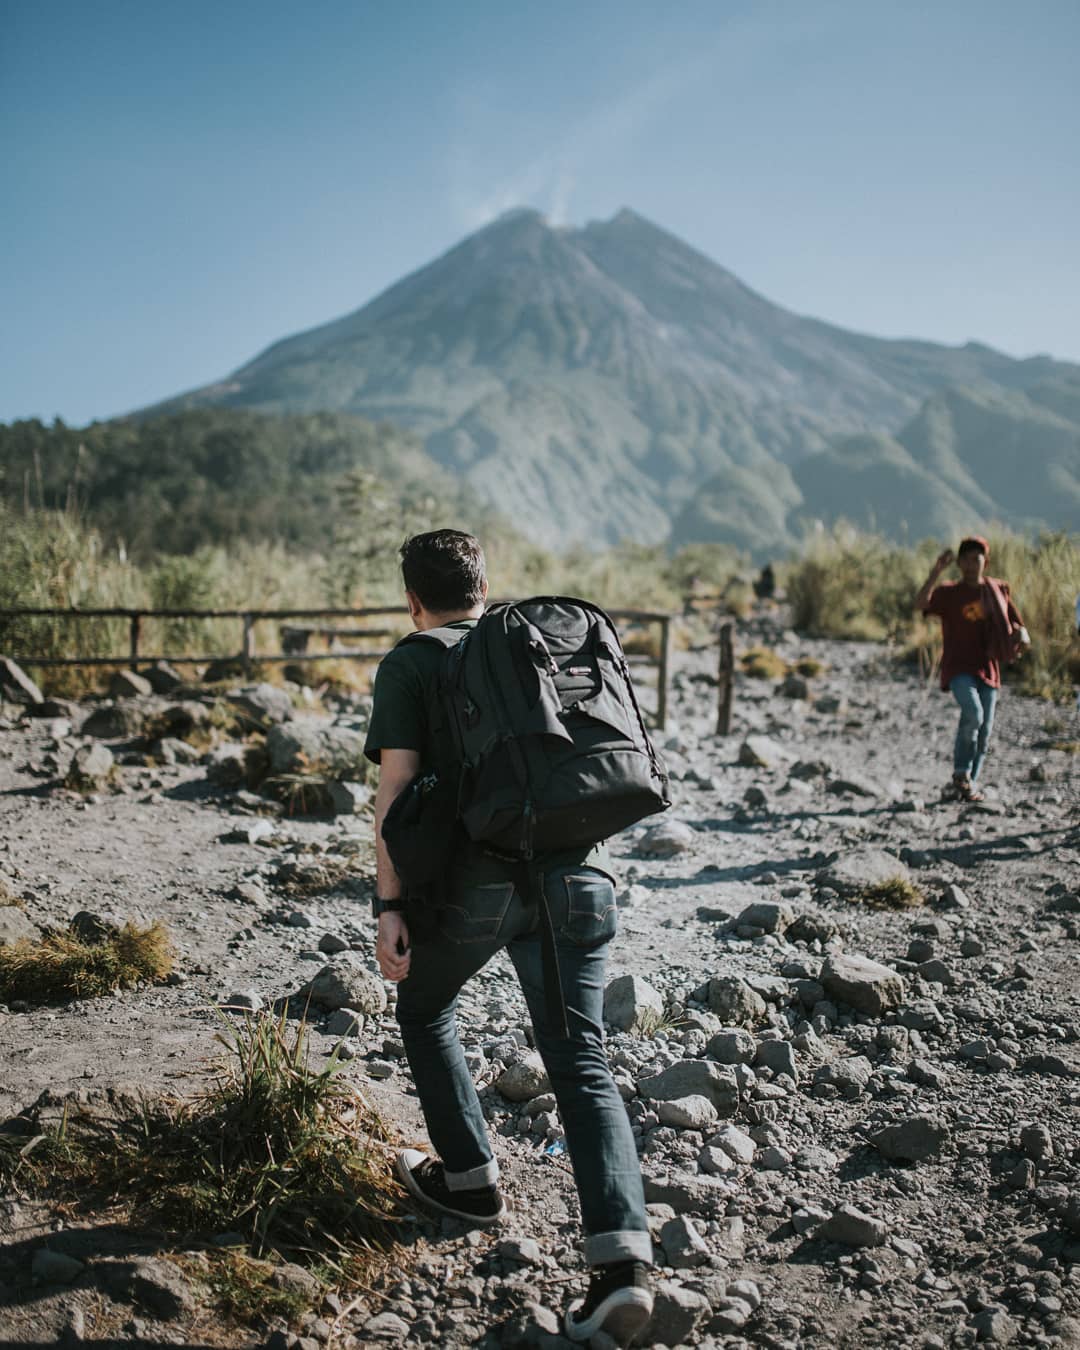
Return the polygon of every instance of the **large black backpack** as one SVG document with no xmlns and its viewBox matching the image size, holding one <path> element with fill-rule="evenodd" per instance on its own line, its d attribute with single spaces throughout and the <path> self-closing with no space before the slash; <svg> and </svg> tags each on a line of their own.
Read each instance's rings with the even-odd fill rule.
<svg viewBox="0 0 1080 1350">
<path fill-rule="evenodd" d="M 542 597 L 492 606 L 471 630 L 444 628 L 411 634 L 402 641 L 437 641 L 446 648 L 432 720 L 444 759 L 457 764 L 456 815 L 468 838 L 495 851 L 527 860 L 539 854 L 597 843 L 670 804 L 667 777 L 646 730 L 617 632 L 606 612 L 588 602 L 567 597 Z"/>
</svg>

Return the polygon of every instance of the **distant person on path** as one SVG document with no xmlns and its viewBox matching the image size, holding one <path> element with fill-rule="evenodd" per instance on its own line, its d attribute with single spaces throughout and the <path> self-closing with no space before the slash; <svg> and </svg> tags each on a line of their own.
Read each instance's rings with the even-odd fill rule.
<svg viewBox="0 0 1080 1350">
<path fill-rule="evenodd" d="M 481 1225 L 496 1223 L 507 1212 L 484 1117 L 458 1037 L 455 1009 L 461 988 L 500 950 L 506 949 L 525 995 L 539 1050 L 556 1096 L 577 1183 L 591 1280 L 586 1298 L 571 1305 L 563 1324 L 570 1339 L 582 1343 L 602 1329 L 620 1341 L 635 1336 L 652 1316 L 651 1270 L 652 1254 L 639 1161 L 626 1110 L 612 1079 L 604 1049 L 603 1008 L 607 949 L 616 929 L 617 908 L 604 845 L 544 857 L 540 874 L 556 938 L 568 1030 L 562 1035 L 545 998 L 538 907 L 529 898 L 520 863 L 485 851 L 462 835 L 438 904 L 407 898 L 381 832 L 389 807 L 422 768 L 427 772 L 439 755 L 429 710 L 438 707 L 437 687 L 444 651 L 434 642 L 412 640 L 397 646 L 379 666 L 365 753 L 381 767 L 375 805 L 377 958 L 384 977 L 399 984 L 396 1016 L 436 1157 L 409 1148 L 397 1156 L 396 1173 L 409 1192 L 430 1210 Z M 411 537 L 401 548 L 403 582 L 412 621 L 419 632 L 448 627 L 471 629 L 484 611 L 488 584 L 480 542 L 470 535 L 446 529 Z"/>
<path fill-rule="evenodd" d="M 937 559 L 914 604 L 922 613 L 941 617 L 943 640 L 941 689 L 951 691 L 961 711 L 954 747 L 953 778 L 944 795 L 948 799 L 976 802 L 984 798 L 977 785 L 990 740 L 1001 679 L 1001 663 L 1011 661 L 1030 640 L 1011 598 L 1008 584 L 984 574 L 990 546 L 980 535 L 963 539 L 956 554 L 947 549 Z M 955 561 L 962 580 L 938 584 L 940 575 Z"/>
</svg>

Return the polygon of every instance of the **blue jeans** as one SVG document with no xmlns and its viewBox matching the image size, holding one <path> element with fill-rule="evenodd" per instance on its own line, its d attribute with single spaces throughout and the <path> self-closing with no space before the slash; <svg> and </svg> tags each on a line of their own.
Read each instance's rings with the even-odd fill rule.
<svg viewBox="0 0 1080 1350">
<path fill-rule="evenodd" d="M 967 774 L 973 783 L 977 780 L 984 761 L 993 724 L 998 691 L 976 676 L 961 673 L 951 680 L 949 687 L 960 708 L 960 719 L 954 746 L 954 773 Z"/>
<path fill-rule="evenodd" d="M 555 934 L 570 1034 L 562 1036 L 553 1031 L 545 997 L 538 912 L 512 880 L 451 886 L 448 903 L 437 912 L 432 931 L 413 941 L 410 974 L 398 987 L 397 1018 L 432 1144 L 444 1165 L 450 1190 L 494 1184 L 498 1175 L 481 1108 L 458 1038 L 455 1009 L 460 989 L 497 951 L 507 947 L 529 1008 L 537 1044 L 557 1100 L 577 1186 L 585 1235 L 585 1258 L 590 1265 L 633 1259 L 652 1263 L 652 1248 L 647 1223 L 640 1166 L 626 1110 L 612 1079 L 605 1054 L 602 1015 L 607 947 L 618 925 L 614 887 L 608 875 L 595 868 L 558 866 L 543 872 L 542 882 Z"/>
</svg>

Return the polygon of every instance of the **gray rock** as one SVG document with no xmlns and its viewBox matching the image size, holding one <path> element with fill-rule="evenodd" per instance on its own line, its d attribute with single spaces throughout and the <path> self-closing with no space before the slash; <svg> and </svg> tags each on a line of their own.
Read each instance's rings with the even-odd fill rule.
<svg viewBox="0 0 1080 1350">
<path fill-rule="evenodd" d="M 851 1205 L 841 1205 L 821 1227 L 821 1235 L 828 1240 L 856 1248 L 875 1247 L 883 1245 L 887 1236 L 887 1228 L 883 1222 L 864 1213 Z"/>
<path fill-rule="evenodd" d="M 372 799 L 372 791 L 362 783 L 347 781 L 341 781 L 334 779 L 328 783 L 328 798 L 331 809 L 335 816 L 351 816 L 360 813 Z"/>
<path fill-rule="evenodd" d="M 513 1261 L 520 1264 L 537 1266 L 542 1264 L 543 1258 L 539 1244 L 534 1239 L 518 1236 L 511 1236 L 499 1242 L 497 1249 L 498 1255 L 504 1259 Z"/>
<path fill-rule="evenodd" d="M 110 1294 L 135 1303 L 157 1318 L 168 1320 L 189 1315 L 197 1308 L 197 1299 L 190 1284 L 177 1266 L 164 1257 L 145 1257 L 132 1260 L 108 1260 L 95 1262 L 95 1272 Z"/>
<path fill-rule="evenodd" d="M 358 953 L 343 952 L 331 959 L 308 984 L 299 991 L 301 995 L 310 995 L 311 1002 L 324 1009 L 332 1011 L 345 1007 L 353 1008 L 366 1014 L 380 1014 L 387 1007 L 387 998 L 383 980 L 366 967 Z"/>
<path fill-rule="evenodd" d="M 34 1252 L 31 1265 L 31 1272 L 34 1282 L 42 1284 L 69 1284 L 79 1277 L 86 1268 L 84 1263 L 61 1252 L 55 1252 L 45 1248 L 39 1248 Z"/>
<path fill-rule="evenodd" d="M 691 1096 L 703 1096 L 711 1102 L 721 1117 L 730 1117 L 737 1110 L 739 1097 L 737 1084 L 732 1074 L 710 1060 L 688 1059 L 679 1061 L 656 1074 L 638 1078 L 639 1093 L 647 1099 L 657 1101 L 672 1101 Z"/>
<path fill-rule="evenodd" d="M 797 1081 L 798 1077 L 797 1061 L 793 1045 L 786 1041 L 765 1040 L 758 1043 L 756 1048 L 755 1065 L 765 1066 L 775 1074 L 784 1074 Z"/>
<path fill-rule="evenodd" d="M 106 746 L 98 744 L 81 747 L 76 751 L 65 777 L 65 785 L 81 791 L 95 790 L 106 786 L 113 776 L 115 765 L 114 757 Z"/>
<path fill-rule="evenodd" d="M 534 1052 L 523 1052 L 514 1062 L 510 1063 L 495 1083 L 497 1089 L 507 1100 L 524 1103 L 541 1094 L 550 1090 L 551 1085 L 540 1055 Z"/>
<path fill-rule="evenodd" d="M 260 993 L 254 987 L 231 994 L 228 998 L 222 1001 L 221 1008 L 230 1011 L 241 1011 L 258 1012 L 265 1006 L 264 1001 Z"/>
<path fill-rule="evenodd" d="M 756 1040 L 750 1032 L 740 1027 L 722 1031 L 713 1036 L 707 1044 L 707 1053 L 721 1064 L 732 1065 L 739 1063 L 748 1064 L 753 1062 L 757 1048 Z"/>
<path fill-rule="evenodd" d="M 661 1280 L 655 1286 L 653 1315 L 647 1330 L 648 1343 L 671 1347 L 678 1346 L 688 1341 L 709 1312 L 709 1303 L 704 1295 L 673 1281 Z"/>
<path fill-rule="evenodd" d="M 145 723 L 145 714 L 140 708 L 130 703 L 121 702 L 102 706 L 95 710 L 82 724 L 80 730 L 83 735 L 104 739 L 134 738 L 141 734 Z"/>
<path fill-rule="evenodd" d="M 214 785 L 227 788 L 238 786 L 246 781 L 246 746 L 234 743 L 225 743 L 214 747 L 203 757 L 207 780 Z"/>
<path fill-rule="evenodd" d="M 940 900 L 941 906 L 946 909 L 970 909 L 971 902 L 967 895 L 959 886 L 950 883 L 945 887 Z"/>
<path fill-rule="evenodd" d="M 957 982 L 955 977 L 945 962 L 938 958 L 931 958 L 920 963 L 918 967 L 918 975 L 926 981 L 940 984 L 946 988 L 952 988 Z"/>
<path fill-rule="evenodd" d="M 809 685 L 806 678 L 794 672 L 788 674 L 779 687 L 780 696 L 796 700 L 806 700 L 809 696 Z"/>
<path fill-rule="evenodd" d="M 604 996 L 604 1021 L 624 1031 L 641 1031 L 661 1017 L 664 1011 L 664 997 L 645 980 L 635 975 L 624 975 L 615 978 L 607 986 Z"/>
<path fill-rule="evenodd" d="M 756 1146 L 752 1138 L 735 1125 L 727 1124 L 707 1140 L 707 1145 L 721 1149 L 735 1162 L 747 1166 L 753 1162 L 756 1150 Z"/>
<path fill-rule="evenodd" d="M 241 713 L 256 726 L 263 729 L 290 721 L 293 717 L 293 705 L 287 691 L 268 683 L 260 683 L 229 692 L 225 697 L 226 702 Z"/>
<path fill-rule="evenodd" d="M 716 1122 L 718 1116 L 716 1108 L 710 1098 L 702 1095 L 691 1095 L 686 1097 L 660 1101 L 657 1106 L 657 1114 L 662 1124 L 678 1129 L 685 1129 L 703 1131 Z"/>
<path fill-rule="evenodd" d="M 1036 1161 L 1042 1161 L 1053 1157 L 1054 1153 L 1053 1140 L 1049 1130 L 1044 1124 L 1027 1124 L 1020 1131 L 1020 1146 L 1027 1157 Z M 4 913 L 0 909 L 0 917 Z"/>
<path fill-rule="evenodd" d="M 744 767 L 770 768 L 791 758 L 786 749 L 770 737 L 762 735 L 750 735 L 741 743 L 738 753 L 738 764 Z"/>
<path fill-rule="evenodd" d="M 364 1345 L 372 1342 L 381 1343 L 392 1343 L 406 1340 L 410 1333 L 410 1324 L 393 1312 L 386 1311 L 367 1320 L 363 1325 Z"/>
<path fill-rule="evenodd" d="M 707 988 L 708 1007 L 730 1026 L 753 1025 L 765 1016 L 767 1009 L 764 999 L 743 980 L 733 976 L 723 976 L 710 979 Z"/>
<path fill-rule="evenodd" d="M 849 773 L 843 775 L 839 775 L 828 782 L 826 786 L 826 792 L 835 795 L 847 795 L 864 797 L 874 799 L 883 796 L 884 792 L 881 786 L 865 776 Z M 897 863 L 900 868 L 904 865 Z"/>
<path fill-rule="evenodd" d="M 646 1203 L 668 1205 L 675 1213 L 724 1213 L 730 1193 L 730 1184 L 717 1176 L 706 1176 L 681 1173 L 667 1176 L 647 1176 L 643 1178 Z"/>
<path fill-rule="evenodd" d="M 871 1142 L 882 1156 L 891 1160 L 918 1162 L 936 1155 L 950 1138 L 949 1128 L 944 1122 L 926 1114 L 918 1114 L 884 1128 L 871 1136 Z"/>
<path fill-rule="evenodd" d="M 680 1215 L 667 1221 L 660 1230 L 660 1243 L 667 1259 L 667 1264 L 676 1269 L 690 1269 L 709 1262 L 709 1251 L 701 1235 L 691 1220 L 685 1216 Z"/>
<path fill-rule="evenodd" d="M 768 933 L 783 933 L 794 921 L 795 916 L 791 906 L 781 901 L 759 901 L 746 906 L 735 919 L 736 926 L 747 926 L 759 928 Z"/>
<path fill-rule="evenodd" d="M 264 818 L 260 818 L 237 827 L 221 836 L 222 842 L 254 845 L 271 838 L 276 833 L 276 828 L 273 822 Z"/>
<path fill-rule="evenodd" d="M 365 1022 L 364 1014 L 356 1009 L 346 1007 L 342 1007 L 335 1010 L 326 1020 L 325 1029 L 328 1035 L 336 1037 L 356 1037 L 362 1033 Z"/>
<path fill-rule="evenodd" d="M 174 737 L 164 737 L 151 742 L 147 748 L 149 755 L 159 763 L 170 765 L 178 764 L 187 765 L 195 764 L 202 759 L 202 751 L 185 741 Z"/>
<path fill-rule="evenodd" d="M 742 1330 L 754 1310 L 742 1299 L 725 1297 L 713 1304 L 712 1313 L 707 1329 L 714 1334 L 727 1335 Z"/>
<path fill-rule="evenodd" d="M 706 1144 L 701 1150 L 697 1159 L 699 1169 L 708 1175 L 723 1175 L 734 1170 L 736 1165 L 730 1155 L 720 1148 Z"/>
<path fill-rule="evenodd" d="M 819 1066 L 815 1071 L 813 1080 L 815 1084 L 824 1084 L 834 1087 L 848 1099 L 854 1099 L 861 1095 L 869 1081 L 874 1068 L 866 1056 L 852 1056 Z"/>
<path fill-rule="evenodd" d="M 7 657 L 0 657 L 0 702 L 4 701 L 28 706 L 41 704 L 44 700 L 41 692 L 37 685 L 22 669 L 14 659 Z"/>
<path fill-rule="evenodd" d="M 153 692 L 152 684 L 146 678 L 133 670 L 120 670 L 113 673 L 110 679 L 108 687 L 108 697 L 119 700 L 140 697 L 149 697 Z"/>
<path fill-rule="evenodd" d="M 830 888 L 845 897 L 855 895 L 867 887 L 881 884 L 899 877 L 910 882 L 910 874 L 906 866 L 895 856 L 878 849 L 866 848 L 854 850 L 817 873 L 816 881 L 819 886 Z"/>
<path fill-rule="evenodd" d="M 183 683 L 183 678 L 178 671 L 167 662 L 160 661 L 145 670 L 144 676 L 155 694 L 168 695 Z"/>
<path fill-rule="evenodd" d="M 979 1343 L 1000 1344 L 1011 1344 L 1020 1331 L 1017 1324 L 1002 1308 L 985 1308 L 972 1319 L 972 1325 Z"/>
<path fill-rule="evenodd" d="M 818 977 L 826 992 L 835 1001 L 847 1004 L 859 1011 L 878 1016 L 902 1003 L 904 996 L 904 983 L 899 974 L 890 968 L 863 957 L 834 953 L 825 962 Z"/>
<path fill-rule="evenodd" d="M 363 736 L 359 732 L 315 718 L 298 718 L 287 724 L 271 727 L 265 740 L 272 773 L 311 773 L 347 781 L 362 780 L 365 774 L 365 761 L 363 755 Z"/>
<path fill-rule="evenodd" d="M 0 905 L 0 946 L 13 944 L 20 941 L 36 941 L 41 934 L 18 905 Z"/>
<path fill-rule="evenodd" d="M 671 857 L 687 852 L 693 848 L 697 839 L 697 834 L 689 825 L 677 820 L 666 820 L 648 829 L 637 842 L 636 851 L 644 856 L 662 858 Z"/>
</svg>

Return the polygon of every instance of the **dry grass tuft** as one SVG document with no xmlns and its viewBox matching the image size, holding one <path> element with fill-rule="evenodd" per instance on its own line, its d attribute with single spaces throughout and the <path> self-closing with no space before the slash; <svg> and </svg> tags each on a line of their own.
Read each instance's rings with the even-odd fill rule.
<svg viewBox="0 0 1080 1350">
<path fill-rule="evenodd" d="M 818 659 L 810 657 L 801 659 L 793 667 L 794 672 L 805 678 L 813 678 L 822 674 L 826 668 L 825 664 Z"/>
<path fill-rule="evenodd" d="M 0 1181 L 96 1213 L 106 1208 L 130 1225 L 153 1227 L 188 1243 L 192 1234 L 240 1233 L 249 1247 L 247 1253 L 227 1252 L 210 1264 L 209 1281 L 224 1307 L 242 1317 L 274 1311 L 295 1316 L 304 1300 L 275 1286 L 264 1258 L 282 1258 L 305 1265 L 322 1281 L 352 1286 L 385 1263 L 394 1241 L 398 1191 L 387 1165 L 385 1127 L 365 1099 L 341 1077 L 336 1053 L 318 1069 L 309 1067 L 305 1024 L 290 1038 L 284 1014 L 250 1017 L 238 1024 L 227 1022 L 217 1038 L 227 1052 L 209 1087 L 189 1102 L 168 1097 L 132 1104 L 105 1119 L 73 1108 L 60 1125 L 22 1145 L 10 1135 L 0 1136 Z"/>
<path fill-rule="evenodd" d="M 70 930 L 57 931 L 36 942 L 26 940 L 0 947 L 0 1002 L 52 1003 L 94 997 L 131 987 L 144 980 L 161 980 L 170 973 L 173 963 L 172 946 L 165 927 L 159 921 L 145 928 L 130 923 L 101 942 L 87 943 Z"/>
<path fill-rule="evenodd" d="M 920 888 L 902 876 L 897 875 L 882 882 L 868 885 L 852 897 L 854 901 L 875 908 L 903 909 L 919 907 L 926 903 L 926 896 Z"/>
<path fill-rule="evenodd" d="M 772 679 L 782 679 L 788 672 L 788 665 L 772 648 L 756 647 L 748 650 L 741 655 L 740 660 L 744 674 L 751 678 Z"/>
</svg>

